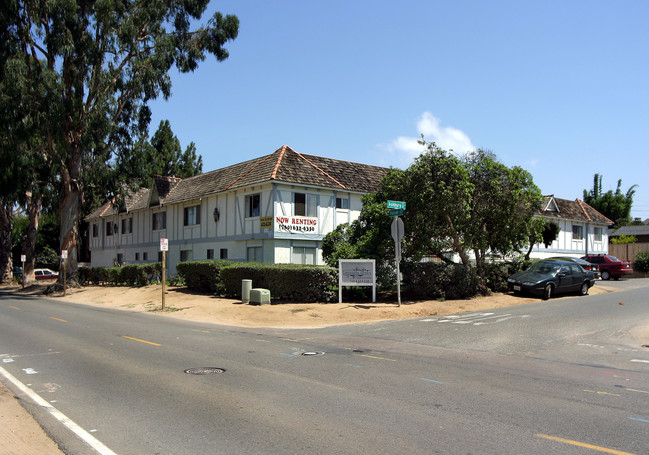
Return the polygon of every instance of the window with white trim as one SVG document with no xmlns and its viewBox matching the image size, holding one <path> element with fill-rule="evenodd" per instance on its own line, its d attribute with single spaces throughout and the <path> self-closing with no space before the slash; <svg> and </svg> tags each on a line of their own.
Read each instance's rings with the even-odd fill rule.
<svg viewBox="0 0 649 455">
<path fill-rule="evenodd" d="M 166 229 L 166 212 L 155 212 L 157 213 L 153 213 L 152 224 L 153 231 L 154 230 L 159 230 Z"/>
<path fill-rule="evenodd" d="M 317 195 L 302 193 L 294 193 L 294 215 L 296 216 L 317 217 L 318 196 Z"/>
<path fill-rule="evenodd" d="M 184 262 L 189 261 L 191 261 L 193 258 L 193 254 L 192 250 L 181 250 L 180 253 L 180 261 Z"/>
<path fill-rule="evenodd" d="M 253 194 L 246 196 L 245 201 L 245 209 L 246 217 L 256 217 L 260 216 L 261 200 L 261 196 L 258 192 L 257 194 Z"/>
<path fill-rule="evenodd" d="M 349 209 L 349 199 L 347 198 L 343 198 L 337 197 L 336 200 L 336 209 Z"/>
<path fill-rule="evenodd" d="M 247 261 L 250 262 L 263 262 L 262 251 L 262 247 L 260 246 L 258 247 L 248 247 L 247 250 Z"/>
<path fill-rule="evenodd" d="M 583 240 L 584 236 L 583 231 L 583 226 L 581 225 L 572 225 L 572 232 L 573 240 Z"/>
<path fill-rule="evenodd" d="M 94 223 L 92 226 L 92 237 L 98 237 L 99 235 L 99 227 L 98 223 Z"/>
<path fill-rule="evenodd" d="M 184 207 L 184 226 L 196 225 L 200 224 L 200 205 L 188 207 Z"/>
<path fill-rule="evenodd" d="M 293 247 L 292 263 L 297 264 L 311 265 L 315 265 L 316 248 L 301 247 Z"/>
<path fill-rule="evenodd" d="M 131 234 L 132 232 L 132 220 L 133 222 L 132 216 L 128 218 L 122 219 L 121 223 L 122 225 L 122 234 Z"/>
<path fill-rule="evenodd" d="M 595 227 L 594 230 L 594 241 L 597 242 L 602 242 L 603 240 L 603 229 L 600 227 Z"/>
</svg>

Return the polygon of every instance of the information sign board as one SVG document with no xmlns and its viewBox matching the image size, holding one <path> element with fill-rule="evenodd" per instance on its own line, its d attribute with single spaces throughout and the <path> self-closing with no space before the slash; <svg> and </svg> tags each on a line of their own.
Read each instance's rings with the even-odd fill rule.
<svg viewBox="0 0 649 455">
<path fill-rule="evenodd" d="M 373 286 L 373 302 L 376 302 L 376 285 L 375 260 L 351 259 L 343 259 L 339 261 L 339 303 L 342 303 L 342 290 L 343 286 Z"/>
<path fill-rule="evenodd" d="M 168 239 L 166 238 L 160 238 L 160 251 L 168 251 L 169 247 L 168 246 Z"/>
</svg>

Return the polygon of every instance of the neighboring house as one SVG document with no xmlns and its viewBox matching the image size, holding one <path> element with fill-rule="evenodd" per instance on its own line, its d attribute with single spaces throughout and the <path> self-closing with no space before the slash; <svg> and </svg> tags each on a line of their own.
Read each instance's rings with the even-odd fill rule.
<svg viewBox="0 0 649 455">
<path fill-rule="evenodd" d="M 531 254 L 531 258 L 545 258 L 560 255 L 578 257 L 588 254 L 608 254 L 608 228 L 615 223 L 580 199 L 570 200 L 556 198 L 552 195 L 545 196 L 542 206 L 535 216 L 540 216 L 559 225 L 560 231 L 557 239 L 547 248 L 542 243 L 535 245 Z"/>
<path fill-rule="evenodd" d="M 611 237 L 618 237 L 622 235 L 631 236 L 636 237 L 636 243 L 645 243 L 649 242 L 649 225 L 644 224 L 642 225 L 633 225 L 623 226 L 616 230 L 611 234 Z"/>
<path fill-rule="evenodd" d="M 350 222 L 358 218 L 362 207 L 361 195 L 377 190 L 379 182 L 387 172 L 386 168 L 301 154 L 284 145 L 272 154 L 186 179 L 155 176 L 151 188 L 143 188 L 127 197 L 124 203 L 108 202 L 88 216 L 91 259 L 91 266 L 112 266 L 118 264 L 155 262 L 161 260 L 160 239 L 167 238 L 169 243 L 167 258 L 169 271 L 173 274 L 178 261 L 213 259 L 275 263 L 322 264 L 321 240 L 339 224 Z"/>
</svg>

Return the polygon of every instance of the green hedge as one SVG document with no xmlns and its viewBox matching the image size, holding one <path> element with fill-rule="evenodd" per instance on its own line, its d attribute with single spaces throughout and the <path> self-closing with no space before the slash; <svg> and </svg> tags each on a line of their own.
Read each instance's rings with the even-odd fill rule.
<svg viewBox="0 0 649 455">
<path fill-rule="evenodd" d="M 420 263 L 413 263 L 405 262 L 403 266 L 403 276 L 404 294 L 410 298 L 416 300 L 445 299 L 465 299 L 477 295 L 477 277 L 474 268 L 459 264 L 430 262 Z"/>
<path fill-rule="evenodd" d="M 154 281 L 160 281 L 162 272 L 162 263 L 149 263 L 147 264 L 131 264 L 120 267 L 82 267 L 78 269 L 78 278 L 81 284 L 89 284 L 98 285 L 103 284 L 141 286 L 149 284 Z"/>
<path fill-rule="evenodd" d="M 179 275 L 184 280 L 186 285 L 189 290 L 198 292 L 215 294 L 213 293 L 223 294 L 223 288 L 220 278 L 220 272 L 223 267 L 233 264 L 231 261 L 217 260 L 204 260 L 200 261 L 181 262 L 177 264 L 176 268 Z"/>
<path fill-rule="evenodd" d="M 337 269 L 327 266 L 312 266 L 289 264 L 240 263 L 227 266 L 222 268 L 220 274 L 224 296 L 231 298 L 241 298 L 242 279 L 252 279 L 252 288 L 269 288 L 272 299 L 284 300 L 304 303 L 313 302 L 330 302 L 336 300 L 336 288 L 338 281 Z"/>
</svg>

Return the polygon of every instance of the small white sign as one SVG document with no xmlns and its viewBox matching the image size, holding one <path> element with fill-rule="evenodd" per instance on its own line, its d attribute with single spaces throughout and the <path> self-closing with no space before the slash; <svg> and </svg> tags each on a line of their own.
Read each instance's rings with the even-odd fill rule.
<svg viewBox="0 0 649 455">
<path fill-rule="evenodd" d="M 62 250 L 61 252 L 61 256 L 63 259 L 67 259 L 68 257 L 68 250 Z"/>
<path fill-rule="evenodd" d="M 376 302 L 376 285 L 375 260 L 353 259 L 341 259 L 339 262 L 339 303 L 342 303 L 342 288 L 345 286 L 372 286 L 373 290 L 373 296 L 372 301 Z"/>
<path fill-rule="evenodd" d="M 161 238 L 160 241 L 160 251 L 168 251 L 168 239 L 166 238 Z"/>
<path fill-rule="evenodd" d="M 26 255 L 21 255 L 21 262 L 26 262 Z"/>
</svg>

